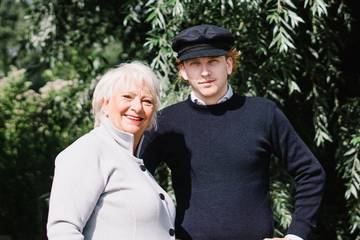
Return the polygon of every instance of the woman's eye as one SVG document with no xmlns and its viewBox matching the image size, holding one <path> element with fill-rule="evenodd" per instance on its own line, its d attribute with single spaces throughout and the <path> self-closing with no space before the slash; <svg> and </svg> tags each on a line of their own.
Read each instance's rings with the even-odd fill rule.
<svg viewBox="0 0 360 240">
<path fill-rule="evenodd" d="M 125 94 L 121 96 L 123 99 L 130 100 L 132 99 L 132 96 L 127 94 Z"/>
<path fill-rule="evenodd" d="M 147 105 L 153 105 L 153 101 L 149 99 L 144 99 L 143 102 Z"/>
</svg>

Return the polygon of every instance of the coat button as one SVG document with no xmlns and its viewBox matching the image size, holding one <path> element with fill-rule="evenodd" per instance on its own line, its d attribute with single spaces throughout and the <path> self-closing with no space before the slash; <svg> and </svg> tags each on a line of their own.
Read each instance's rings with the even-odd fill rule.
<svg viewBox="0 0 360 240">
<path fill-rule="evenodd" d="M 146 171 L 146 169 L 145 165 L 140 165 L 140 169 L 143 171 Z"/>
<path fill-rule="evenodd" d="M 160 193 L 159 192 L 160 199 L 162 200 L 166 199 L 165 198 L 164 194 Z"/>
<path fill-rule="evenodd" d="M 174 236 L 175 234 L 175 230 L 172 228 L 169 229 L 169 234 L 170 236 Z"/>
</svg>

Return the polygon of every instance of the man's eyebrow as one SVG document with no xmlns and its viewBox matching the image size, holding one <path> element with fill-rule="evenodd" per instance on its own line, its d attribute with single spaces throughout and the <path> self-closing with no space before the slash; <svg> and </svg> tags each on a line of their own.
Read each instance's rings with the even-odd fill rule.
<svg viewBox="0 0 360 240">
<path fill-rule="evenodd" d="M 196 59 L 191 59 L 185 61 L 189 63 L 195 62 L 199 62 L 199 59 L 195 58 Z"/>
</svg>

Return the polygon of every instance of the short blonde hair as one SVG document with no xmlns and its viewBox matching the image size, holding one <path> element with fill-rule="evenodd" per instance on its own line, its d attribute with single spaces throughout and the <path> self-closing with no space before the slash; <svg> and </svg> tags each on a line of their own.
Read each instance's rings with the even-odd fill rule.
<svg viewBox="0 0 360 240">
<path fill-rule="evenodd" d="M 112 96 L 115 90 L 129 89 L 132 86 L 140 81 L 144 83 L 147 86 L 154 101 L 154 113 L 150 122 L 149 129 L 156 127 L 156 113 L 160 106 L 160 82 L 158 78 L 152 69 L 145 63 L 138 61 L 134 61 L 129 63 L 123 63 L 114 68 L 111 69 L 104 74 L 100 79 L 95 88 L 92 100 L 92 111 L 95 120 L 94 127 L 96 127 L 100 125 L 102 117 L 105 116 L 104 112 L 102 110 L 102 105 L 104 100 L 109 100 Z"/>
</svg>

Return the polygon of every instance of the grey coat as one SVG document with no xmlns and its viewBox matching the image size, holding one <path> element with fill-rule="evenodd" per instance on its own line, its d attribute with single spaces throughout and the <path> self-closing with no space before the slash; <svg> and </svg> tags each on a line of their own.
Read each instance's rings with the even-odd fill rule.
<svg viewBox="0 0 360 240">
<path fill-rule="evenodd" d="M 47 228 L 49 240 L 113 240 L 117 239 L 136 240 L 165 240 L 174 239 L 174 229 L 175 208 L 172 200 L 168 195 L 155 181 L 144 166 L 142 160 L 133 156 L 133 135 L 121 132 L 113 128 L 110 122 L 105 122 L 77 140 L 58 155 L 55 162 L 55 170 L 49 205 L 49 212 Z"/>
</svg>

